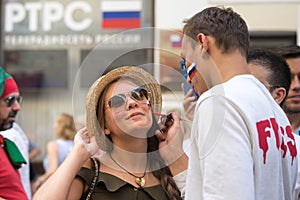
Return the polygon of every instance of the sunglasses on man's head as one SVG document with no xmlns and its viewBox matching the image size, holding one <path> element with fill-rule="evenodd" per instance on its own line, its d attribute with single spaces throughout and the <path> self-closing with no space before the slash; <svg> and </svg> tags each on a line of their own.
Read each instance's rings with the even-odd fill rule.
<svg viewBox="0 0 300 200">
<path fill-rule="evenodd" d="M 145 88 L 137 88 L 133 90 L 129 92 L 128 91 L 128 95 L 133 99 L 137 101 L 139 101 L 148 100 L 149 96 L 148 94 L 149 94 L 148 90 Z M 114 108 L 120 107 L 126 103 L 126 94 L 118 94 L 113 96 L 108 100 L 108 104 L 107 107 Z"/>
<path fill-rule="evenodd" d="M 14 103 L 16 101 L 20 104 L 22 100 L 22 97 L 20 96 L 10 96 L 4 99 L 4 100 L 6 103 L 7 107 L 11 107 Z"/>
</svg>

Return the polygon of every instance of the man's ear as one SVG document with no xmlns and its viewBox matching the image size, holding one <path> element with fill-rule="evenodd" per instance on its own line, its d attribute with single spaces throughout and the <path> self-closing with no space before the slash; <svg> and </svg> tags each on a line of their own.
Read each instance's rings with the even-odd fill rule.
<svg viewBox="0 0 300 200">
<path fill-rule="evenodd" d="M 283 101 L 286 96 L 286 94 L 287 94 L 285 89 L 282 87 L 278 87 L 280 88 L 275 88 L 272 93 L 272 95 L 275 101 L 279 104 Z"/>
<path fill-rule="evenodd" d="M 207 36 L 202 33 L 199 33 L 197 36 L 197 44 L 203 47 L 203 50 L 207 51 L 208 47 L 208 43 Z"/>
</svg>

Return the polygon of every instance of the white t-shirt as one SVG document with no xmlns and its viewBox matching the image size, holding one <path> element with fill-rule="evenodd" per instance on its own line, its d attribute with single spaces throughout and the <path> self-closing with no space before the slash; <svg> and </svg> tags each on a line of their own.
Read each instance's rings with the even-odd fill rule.
<svg viewBox="0 0 300 200">
<path fill-rule="evenodd" d="M 186 199 L 216 200 L 220 199 L 229 200 L 280 200 L 291 200 L 297 176 L 297 168 L 298 164 L 296 147 L 294 138 L 290 124 L 286 116 L 282 110 L 272 97 L 266 87 L 251 75 L 241 75 L 233 78 L 223 84 L 218 85 L 201 95 L 197 102 L 192 129 L 191 138 L 191 145 L 186 188 Z"/>
<path fill-rule="evenodd" d="M 297 158 L 298 156 L 298 164 L 297 179 L 295 188 L 294 199 L 296 200 L 300 200 L 300 165 L 299 167 L 300 159 L 300 155 L 299 157 L 300 149 L 300 136 L 298 134 L 294 134 L 296 145 L 298 154 Z"/>
<path fill-rule="evenodd" d="M 3 137 L 7 138 L 14 142 L 20 151 L 22 155 L 26 161 L 27 164 L 23 164 L 19 171 L 21 178 L 23 186 L 28 197 L 28 199 L 31 199 L 31 195 L 30 176 L 29 155 L 29 141 L 27 136 L 21 128 L 15 121 L 12 128 L 1 132 L 1 135 L 3 135 Z"/>
</svg>

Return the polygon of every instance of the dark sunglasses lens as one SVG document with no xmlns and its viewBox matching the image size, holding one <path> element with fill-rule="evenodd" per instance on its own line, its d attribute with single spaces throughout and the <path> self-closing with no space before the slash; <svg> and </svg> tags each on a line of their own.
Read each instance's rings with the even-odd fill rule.
<svg viewBox="0 0 300 200">
<path fill-rule="evenodd" d="M 143 100 L 144 96 L 147 100 L 148 98 L 148 91 L 146 89 L 142 88 L 138 88 L 136 89 L 131 92 L 131 96 L 135 99 L 139 101 Z"/>
<path fill-rule="evenodd" d="M 12 106 L 15 101 L 15 97 L 11 97 L 13 98 L 8 98 L 7 101 L 7 106 L 10 107 Z"/>
<path fill-rule="evenodd" d="M 22 102 L 22 97 L 20 96 L 18 97 L 17 98 L 17 102 L 20 103 Z"/>
<path fill-rule="evenodd" d="M 16 102 L 21 103 L 22 97 L 18 96 L 20 97 L 16 97 L 12 96 L 13 97 L 8 97 L 7 100 L 7 106 L 10 107 L 14 104 L 15 101 L 18 101 Z"/>
<path fill-rule="evenodd" d="M 109 99 L 108 103 L 109 107 L 113 108 L 114 107 L 118 107 L 122 106 L 125 102 L 126 97 L 124 96 L 126 95 L 120 94 L 116 95 L 115 95 Z"/>
<path fill-rule="evenodd" d="M 143 88 L 141 88 L 140 93 L 141 95 L 147 99 L 148 99 L 148 90 L 147 90 Z"/>
</svg>

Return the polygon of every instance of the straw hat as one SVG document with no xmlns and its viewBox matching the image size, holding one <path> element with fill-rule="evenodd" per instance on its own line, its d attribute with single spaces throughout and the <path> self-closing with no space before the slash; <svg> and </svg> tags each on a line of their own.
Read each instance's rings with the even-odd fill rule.
<svg viewBox="0 0 300 200">
<path fill-rule="evenodd" d="M 140 87 L 147 88 L 150 93 L 150 101 L 153 111 L 159 112 L 161 110 L 162 98 L 160 86 L 154 77 L 150 74 L 144 70 L 140 68 L 131 66 L 123 66 L 110 71 L 106 74 L 102 76 L 97 80 L 94 83 L 90 88 L 87 95 L 86 102 L 87 117 L 86 119 L 87 129 L 90 136 L 96 136 L 98 146 L 102 149 L 105 144 L 105 140 L 107 140 L 107 138 L 101 129 L 97 118 L 98 102 L 100 97 L 103 93 L 104 89 L 111 83 L 117 80 L 124 78 L 128 78 L 133 79 L 135 83 Z"/>
</svg>

